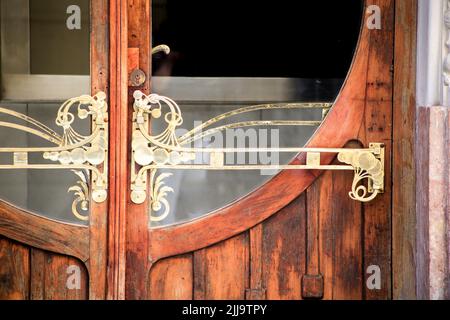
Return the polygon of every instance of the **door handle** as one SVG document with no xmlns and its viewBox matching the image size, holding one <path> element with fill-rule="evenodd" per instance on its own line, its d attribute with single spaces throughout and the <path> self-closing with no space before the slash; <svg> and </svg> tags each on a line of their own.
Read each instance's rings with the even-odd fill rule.
<svg viewBox="0 0 450 320">
<path fill-rule="evenodd" d="M 165 55 L 169 55 L 171 51 L 170 47 L 166 45 L 162 44 L 164 45 L 159 45 L 153 48 L 152 51 L 152 55 L 154 55 L 161 52 L 164 52 Z"/>
<path fill-rule="evenodd" d="M 147 75 L 146 74 L 143 70 L 139 69 L 138 63 L 137 62 L 137 66 L 132 66 L 131 69 L 129 76 L 129 85 L 132 87 L 139 87 L 143 85 L 147 79 Z M 163 52 L 167 55 L 170 54 L 170 47 L 166 45 L 160 45 L 152 49 L 152 55 L 154 55 L 158 53 Z M 132 61 L 136 63 L 137 60 L 138 62 L 139 53 L 139 49 L 135 48 L 129 50 L 129 64 L 131 60 Z M 135 59 L 130 59 L 132 57 Z M 130 53 L 131 51 L 132 53 L 131 55 Z"/>
<path fill-rule="evenodd" d="M 63 133 L 58 133 L 42 123 L 26 115 L 4 108 L 0 108 L 0 113 L 9 116 L 10 122 L 0 122 L 0 127 L 18 130 L 38 137 L 50 143 L 51 147 L 32 147 L 20 148 L 16 147 L 0 148 L 0 153 L 11 155 L 13 164 L 0 164 L 0 170 L 15 170 L 22 169 L 45 170 L 71 170 L 79 179 L 77 185 L 68 188 L 68 192 L 73 192 L 75 196 L 72 206 L 72 213 L 80 220 L 87 221 L 89 217 L 79 212 L 88 211 L 90 201 L 101 203 L 107 200 L 108 178 L 108 107 L 105 93 L 100 92 L 93 96 L 85 95 L 67 100 L 61 106 L 56 116 L 56 123 Z M 83 121 L 90 118 L 92 131 L 86 136 L 79 133 L 73 126 L 75 120 Z M 54 162 L 50 164 L 29 163 L 28 154 L 41 154 L 43 159 Z M 18 123 L 25 122 L 26 126 Z"/>
<path fill-rule="evenodd" d="M 186 145 L 215 133 L 231 128 L 254 126 L 289 125 L 308 125 L 305 121 L 280 120 L 274 121 L 253 121 L 228 124 L 223 126 L 216 126 L 221 121 L 237 115 L 265 109 L 302 108 L 315 108 L 325 110 L 330 109 L 331 104 L 327 103 L 291 104 L 275 104 L 245 107 L 214 118 L 193 129 L 183 136 L 177 136 L 176 131 L 183 123 L 183 118 L 181 110 L 177 103 L 170 98 L 154 94 L 146 95 L 139 91 L 134 92 L 134 104 L 131 176 L 131 200 L 137 204 L 143 203 L 147 197 L 147 185 L 150 184 L 150 203 L 152 211 L 151 220 L 156 222 L 164 220 L 170 214 L 170 204 L 167 199 L 167 195 L 175 190 L 165 184 L 165 180 L 172 175 L 168 173 L 157 174 L 159 170 L 167 169 L 174 170 L 260 170 L 268 169 L 283 170 L 349 170 L 354 172 L 354 178 L 349 195 L 354 201 L 369 202 L 375 199 L 377 195 L 384 192 L 384 178 L 385 148 L 383 143 L 371 143 L 368 148 L 355 149 L 339 148 L 197 148 Z M 226 165 L 224 161 L 225 155 L 229 153 L 249 153 L 251 152 L 306 153 L 306 162 L 302 164 L 274 165 L 242 165 L 234 166 Z M 321 165 L 321 154 L 336 154 L 340 164 L 332 165 Z M 152 121 L 160 121 L 165 122 L 165 128 L 161 133 L 153 135 L 148 130 Z M 209 164 L 193 164 L 197 154 L 209 154 Z"/>
</svg>

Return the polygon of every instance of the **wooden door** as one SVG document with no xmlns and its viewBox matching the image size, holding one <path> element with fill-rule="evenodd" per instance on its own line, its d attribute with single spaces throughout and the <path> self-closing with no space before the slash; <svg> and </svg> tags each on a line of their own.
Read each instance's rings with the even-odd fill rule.
<svg viewBox="0 0 450 320">
<path fill-rule="evenodd" d="M 26 198 L 34 200 L 22 203 L 16 203 L 14 196 L 9 202 L 0 202 L 0 299 L 66 300 L 105 299 L 107 295 L 107 200 L 101 203 L 91 202 L 88 221 L 77 220 L 70 211 L 71 202 L 64 200 L 70 186 L 60 181 L 69 170 L 49 170 L 36 178 L 32 169 L 23 172 L 15 169 L 2 170 L 1 186 L 3 195 L 18 195 L 27 192 Z M 109 38 L 108 0 L 82 1 L 13 1 L 5 0 L 0 2 L 2 7 L 2 41 L 5 45 L 2 53 L 2 108 L 7 104 L 13 107 L 17 104 L 25 104 L 30 116 L 43 114 L 47 107 L 52 111 L 43 125 L 52 126 L 57 115 L 53 108 L 65 100 L 73 97 L 72 93 L 94 95 L 101 91 L 109 95 Z M 64 218 L 58 219 L 49 211 L 58 211 L 59 207 L 70 208 L 63 213 Z M 20 164 L 27 165 L 39 159 L 30 153 L 29 158 Z M 28 185 L 15 185 L 22 175 L 29 181 Z M 10 147 L 19 147 L 19 139 L 12 139 Z M 10 71 L 12 75 L 6 73 L 5 68 L 21 68 Z M 1 149 L 5 147 L 6 139 L 2 139 Z M 36 123 L 29 117 L 30 124 Z M 2 131 L 2 138 L 8 133 Z"/>
<path fill-rule="evenodd" d="M 153 228 L 149 219 L 149 201 L 136 205 L 131 200 L 122 189 L 121 202 L 126 207 L 117 211 L 117 219 L 122 221 L 115 236 L 117 242 L 126 237 L 126 244 L 121 243 L 117 250 L 123 255 L 116 268 L 125 270 L 125 278 L 118 285 L 118 292 L 124 287 L 124 298 L 133 299 L 386 299 L 392 298 L 391 248 L 391 160 L 393 125 L 392 111 L 393 101 L 394 13 L 395 1 L 391 0 L 364 1 L 364 11 L 359 39 L 350 70 L 340 93 L 324 122 L 309 141 L 307 147 L 335 148 L 368 146 L 372 142 L 383 143 L 386 149 L 385 192 L 370 203 L 355 202 L 347 196 L 353 179 L 352 173 L 335 171 L 285 170 L 253 192 L 213 213 L 185 223 Z M 150 75 L 150 30 L 141 24 L 152 25 L 152 16 L 148 15 L 150 3 L 144 0 L 136 0 L 128 9 L 128 71 L 138 68 Z M 132 93 L 137 89 L 149 94 L 151 79 L 147 79 L 143 86 L 129 87 L 127 108 L 132 109 Z M 376 12 L 381 13 L 380 27 L 369 27 L 369 17 Z M 380 283 L 374 287 L 366 284 L 372 274 L 379 276 Z M 305 154 L 300 153 L 293 163 L 305 162 Z M 324 159 L 326 163 L 337 163 L 333 155 Z M 123 141 L 122 148 L 131 143 Z M 198 49 L 208 51 L 207 47 Z"/>
<path fill-rule="evenodd" d="M 5 299 L 324 299 L 390 299 L 409 286 L 405 279 L 412 269 L 399 267 L 409 258 L 407 245 L 410 234 L 403 234 L 401 223 L 406 216 L 407 207 L 413 205 L 404 200 L 400 181 L 392 181 L 392 177 L 401 177 L 404 168 L 395 164 L 396 172 L 392 175 L 393 158 L 410 164 L 412 160 L 392 139 L 409 140 L 411 132 L 403 124 L 411 124 L 408 117 L 393 107 L 399 105 L 410 108 L 403 98 L 394 101 L 393 90 L 399 95 L 403 81 L 410 79 L 405 55 L 410 59 L 414 54 L 404 47 L 412 39 L 414 31 L 405 17 L 415 10 L 413 5 L 405 6 L 403 1 L 385 0 L 365 0 L 363 4 L 359 37 L 351 66 L 337 98 L 320 127 L 306 144 L 307 148 L 365 148 L 372 142 L 384 144 L 386 153 L 384 191 L 371 203 L 356 202 L 348 197 L 354 174 L 348 171 L 285 170 L 236 201 L 228 201 L 217 210 L 171 225 L 155 225 L 151 220 L 151 196 L 141 203 L 132 197 L 133 168 L 133 106 L 136 90 L 149 94 L 158 90 L 160 74 L 152 74 L 152 50 L 159 44 L 152 36 L 155 16 L 152 12 L 162 1 L 140 0 L 91 0 L 90 58 L 91 93 L 102 91 L 107 94 L 109 106 L 108 200 L 101 204 L 92 204 L 87 226 L 67 223 L 37 215 L 4 202 L 0 202 L 0 298 Z M 79 267 L 81 278 L 79 289 L 69 289 L 66 284 L 74 269 L 69 267 Z M 322 164 L 338 164 L 335 155 L 322 157 Z M 380 25 L 367 23 L 380 8 Z M 307 154 L 302 152 L 295 157 L 293 164 L 303 164 Z M 392 182 L 397 191 L 397 202 L 392 202 Z M 394 83 L 393 63 L 400 70 Z M 375 274 L 381 282 L 375 285 L 369 277 Z M 402 257 L 397 260 L 390 253 L 399 251 Z M 399 212 L 393 217 L 391 208 Z"/>
</svg>

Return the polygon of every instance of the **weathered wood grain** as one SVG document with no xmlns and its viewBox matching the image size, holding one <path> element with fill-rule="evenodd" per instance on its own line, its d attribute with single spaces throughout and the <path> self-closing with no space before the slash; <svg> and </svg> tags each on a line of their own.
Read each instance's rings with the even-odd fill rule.
<svg viewBox="0 0 450 320">
<path fill-rule="evenodd" d="M 101 300 L 106 298 L 107 292 L 107 246 L 108 204 L 109 200 L 101 204 L 96 203 L 92 201 L 89 220 L 89 260 L 87 264 L 89 271 L 89 298 L 93 300 Z M 93 95 L 101 91 L 105 92 L 108 98 L 110 96 L 109 85 L 110 78 L 109 61 L 109 20 L 108 15 L 109 11 L 108 0 L 91 1 L 91 91 Z"/>
<path fill-rule="evenodd" d="M 199 300 L 245 300 L 245 293 L 249 283 L 249 244 L 248 233 L 245 233 L 206 249 L 194 253 L 194 299 Z"/>
<path fill-rule="evenodd" d="M 363 264 L 364 278 L 368 278 L 367 269 L 371 266 L 378 266 L 381 270 L 381 289 L 369 290 L 364 282 L 364 299 L 391 299 L 391 192 L 391 167 L 390 163 L 392 146 L 392 109 L 393 81 L 392 68 L 394 48 L 394 0 L 378 0 L 372 2 L 380 7 L 382 14 L 382 25 L 380 30 L 373 30 L 370 34 L 370 47 L 368 71 L 366 86 L 366 112 L 358 138 L 364 145 L 374 142 L 385 143 L 385 193 L 378 197 L 373 201 L 364 205 L 364 239 Z"/>
<path fill-rule="evenodd" d="M 323 298 L 330 301 L 333 297 L 333 279 L 334 269 L 335 239 L 336 238 L 333 205 L 334 194 L 333 191 L 333 172 L 330 171 L 323 174 L 308 190 L 307 210 L 312 212 L 317 215 L 319 220 L 318 224 L 319 236 L 318 242 L 319 248 L 319 274 L 322 275 L 324 281 Z M 314 260 L 314 255 L 311 256 Z"/>
<path fill-rule="evenodd" d="M 186 255 L 170 258 L 157 262 L 151 269 L 149 279 L 149 286 L 148 290 L 149 294 L 149 299 L 154 300 L 189 300 L 193 299 L 193 254 L 188 254 Z"/>
<path fill-rule="evenodd" d="M 126 213 L 123 217 L 126 221 L 126 290 L 125 295 L 127 299 L 146 299 L 148 296 L 148 278 L 150 266 L 148 235 L 149 221 L 148 201 L 140 205 L 136 205 L 129 201 L 130 194 L 129 183 L 129 177 L 127 179 L 122 187 L 126 192 L 127 205 L 126 209 Z M 126 142 L 126 147 L 121 151 L 128 155 L 131 153 L 131 126 L 128 125 L 132 118 L 133 92 L 138 89 L 147 94 L 150 94 L 151 52 L 151 24 L 150 22 L 151 10 L 150 0 L 128 0 L 127 3 L 126 13 L 128 17 L 127 22 L 127 51 L 121 54 L 126 54 L 128 60 L 128 48 L 139 48 L 139 59 L 138 64 L 140 69 L 147 75 L 146 80 L 141 87 L 127 87 L 128 91 L 128 96 L 127 103 L 122 106 L 128 113 L 123 116 L 129 122 L 120 128 L 127 135 L 123 138 L 122 143 Z M 123 170 L 129 174 L 130 166 L 129 157 L 123 164 L 127 166 Z M 129 61 L 121 67 L 129 72 L 127 65 Z M 128 83 L 129 74 L 127 74 L 127 81 Z"/>
<path fill-rule="evenodd" d="M 416 178 L 416 167 L 414 159 L 415 152 L 416 96 L 416 64 L 417 4 L 416 0 L 395 1 L 395 38 L 394 71 L 393 125 L 393 158 L 392 183 L 393 187 L 392 194 L 392 228 L 393 242 L 392 259 L 393 299 L 416 299 L 416 293 L 416 213 L 416 196 L 415 192 Z"/>
<path fill-rule="evenodd" d="M 108 234 L 108 286 L 107 299 L 125 299 L 126 242 L 127 202 L 129 197 L 128 188 L 128 173 L 129 169 L 128 160 L 128 129 L 129 125 L 128 94 L 127 86 L 128 82 L 127 58 L 128 43 L 127 20 L 127 0 L 109 0 L 110 47 L 110 135 L 109 178 L 110 182 L 109 193 Z"/>
<path fill-rule="evenodd" d="M 2 237 L 0 237 L 0 300 L 24 300 L 29 299 L 30 291 L 30 255 L 29 248 Z"/>
<path fill-rule="evenodd" d="M 352 184 L 353 176 L 342 172 L 333 172 L 332 185 L 332 218 L 333 242 L 333 247 L 332 300 L 352 299 L 357 300 L 362 299 L 363 285 L 363 226 L 362 207 L 361 203 L 354 201 L 348 197 L 349 188 L 347 187 Z"/>
<path fill-rule="evenodd" d="M 332 278 L 333 266 L 332 262 L 334 238 L 334 226 L 330 218 L 333 216 L 332 203 L 332 188 L 333 184 L 332 177 L 332 172 L 326 172 L 315 181 L 308 189 L 306 193 L 307 197 L 307 239 L 306 274 L 302 282 L 302 293 L 305 298 L 322 298 L 331 299 L 332 295 Z M 317 289 L 319 278 L 321 279 L 321 286 L 322 292 Z M 313 282 L 310 286 L 305 278 L 309 279 Z"/>
<path fill-rule="evenodd" d="M 87 261 L 89 254 L 89 229 L 86 227 L 67 224 L 55 221 L 26 212 L 0 201 L 0 234 L 8 238 L 30 246 L 54 252 L 73 256 L 83 261 Z"/>
<path fill-rule="evenodd" d="M 249 252 L 250 256 L 250 283 L 249 287 L 246 291 L 246 300 L 262 300 L 266 299 L 266 290 L 263 284 L 262 272 L 263 270 L 263 259 L 262 255 L 263 245 L 263 226 L 264 225 L 260 224 L 249 230 L 250 244 Z"/>
<path fill-rule="evenodd" d="M 58 255 L 37 249 L 31 249 L 31 265 L 30 278 L 31 294 L 30 298 L 33 300 L 85 300 L 89 298 L 88 279 L 88 274 L 85 265 L 80 261 L 70 257 Z M 78 268 L 80 277 L 80 288 L 68 286 L 68 283 L 73 284 L 70 277 L 74 275 L 73 270 L 69 268 Z"/>
<path fill-rule="evenodd" d="M 302 195 L 278 213 L 263 224 L 263 285 L 266 289 L 266 297 L 270 300 L 280 300 L 285 299 L 296 300 L 302 298 L 301 289 L 301 278 L 305 274 L 306 258 L 306 196 Z"/>
</svg>

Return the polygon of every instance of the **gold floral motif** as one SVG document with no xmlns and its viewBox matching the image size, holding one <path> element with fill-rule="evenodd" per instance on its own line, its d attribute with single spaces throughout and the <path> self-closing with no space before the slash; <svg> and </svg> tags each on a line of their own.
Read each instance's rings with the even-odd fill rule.
<svg viewBox="0 0 450 320">
<path fill-rule="evenodd" d="M 76 197 L 72 205 L 72 212 L 79 220 L 84 221 L 88 221 L 89 217 L 87 215 L 83 215 L 79 213 L 79 208 L 86 213 L 89 209 L 89 194 L 88 179 L 85 174 L 81 171 L 72 170 L 80 179 L 75 187 L 74 185 L 68 189 L 68 192 L 73 192 Z"/>
<path fill-rule="evenodd" d="M 28 127 L 11 122 L 0 122 L 0 126 L 25 132 L 41 138 L 53 145 L 49 147 L 0 148 L 0 153 L 9 153 L 13 155 L 15 160 L 19 154 L 24 159 L 28 159 L 28 153 L 41 153 L 44 159 L 54 162 L 60 162 L 56 164 L 30 164 L 26 161 L 14 161 L 13 165 L 0 165 L 0 170 L 13 169 L 61 170 L 71 169 L 80 179 L 76 186 L 69 188 L 69 192 L 74 192 L 76 197 L 72 205 L 72 212 L 79 220 L 86 221 L 88 217 L 79 213 L 79 210 L 88 211 L 90 199 L 98 203 L 104 202 L 107 197 L 107 177 L 108 129 L 108 109 L 105 93 L 100 92 L 93 96 L 85 95 L 67 100 L 59 109 L 56 118 L 56 125 L 64 130 L 61 136 L 49 127 L 30 117 L 8 109 L 0 108 L 0 114 L 5 114 L 18 120 L 25 121 Z M 91 134 L 87 136 L 78 133 L 72 126 L 77 117 L 81 120 L 91 118 Z M 87 176 L 90 176 L 91 194 L 89 189 Z"/>
<path fill-rule="evenodd" d="M 369 202 L 375 199 L 378 194 L 384 192 L 384 148 L 382 144 L 370 144 L 371 151 L 345 151 L 338 154 L 338 159 L 340 162 L 349 164 L 354 168 L 355 174 L 352 186 L 352 190 L 348 195 L 354 200 L 365 202 Z M 366 180 L 368 185 L 361 184 Z"/>
</svg>

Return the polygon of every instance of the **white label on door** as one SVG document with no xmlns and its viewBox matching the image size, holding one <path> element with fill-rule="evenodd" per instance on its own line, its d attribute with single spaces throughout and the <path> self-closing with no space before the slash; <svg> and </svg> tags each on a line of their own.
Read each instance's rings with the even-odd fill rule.
<svg viewBox="0 0 450 320">
<path fill-rule="evenodd" d="M 66 13 L 70 15 L 67 19 L 66 24 L 68 29 L 71 30 L 81 30 L 81 10 L 79 6 L 77 5 L 70 5 L 67 9 Z"/>
<path fill-rule="evenodd" d="M 67 268 L 66 272 L 69 276 L 67 279 L 66 283 L 66 287 L 70 290 L 80 290 L 81 288 L 81 268 L 75 265 L 72 265 Z"/>
<path fill-rule="evenodd" d="M 366 284 L 368 289 L 371 290 L 381 290 L 381 270 L 379 266 L 377 265 L 372 265 L 367 268 L 367 273 L 369 276 L 367 279 Z"/>
<path fill-rule="evenodd" d="M 367 17 L 367 21 L 366 25 L 369 30 L 380 30 L 381 28 L 381 10 L 379 6 L 375 5 L 371 5 L 367 7 L 366 12 L 369 16 Z"/>
</svg>

